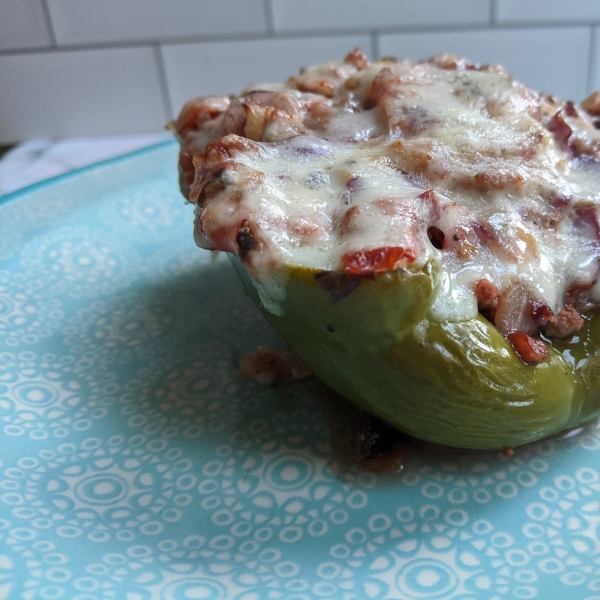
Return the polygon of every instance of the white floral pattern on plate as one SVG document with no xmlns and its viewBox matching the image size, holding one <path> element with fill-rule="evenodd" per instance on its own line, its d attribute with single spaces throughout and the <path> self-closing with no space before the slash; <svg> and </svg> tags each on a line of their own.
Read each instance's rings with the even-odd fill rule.
<svg viewBox="0 0 600 600">
<path fill-rule="evenodd" d="M 232 598 L 244 600 L 268 598 L 539 599 L 600 599 L 600 435 L 594 425 L 572 436 L 520 449 L 509 459 L 494 453 L 447 452 L 419 446 L 409 452 L 402 474 L 374 474 L 345 459 L 338 433 L 351 430 L 357 414 L 313 380 L 273 389 L 242 380 L 236 369 L 238 355 L 264 343 L 282 344 L 243 294 L 226 260 L 213 262 L 192 244 L 192 210 L 182 202 L 175 180 L 176 146 L 165 144 L 8 196 L 0 206 L 0 582 L 0 597 L 50 600 Z"/>
</svg>

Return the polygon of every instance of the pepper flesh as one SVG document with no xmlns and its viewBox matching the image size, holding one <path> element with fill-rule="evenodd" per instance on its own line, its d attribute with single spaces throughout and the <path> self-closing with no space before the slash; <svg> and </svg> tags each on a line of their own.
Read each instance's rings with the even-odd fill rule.
<svg viewBox="0 0 600 600">
<path fill-rule="evenodd" d="M 515 353 L 510 343 L 494 326 L 481 316 L 467 321 L 441 323 L 432 317 L 430 309 L 438 289 L 438 269 L 432 261 L 421 268 L 404 268 L 360 280 L 360 284 L 343 299 L 333 303 L 330 292 L 318 282 L 319 272 L 301 267 L 288 267 L 288 283 L 280 314 L 275 314 L 262 304 L 251 277 L 234 256 L 232 260 L 246 289 L 266 318 L 287 341 L 320 379 L 343 396 L 396 428 L 421 439 L 449 446 L 478 449 L 498 449 L 530 443 L 588 420 L 600 414 L 600 320 L 589 318 L 581 334 L 586 342 L 575 338 L 548 347 L 548 356 L 537 364 L 527 365 Z M 575 353 L 582 357 L 576 362 L 568 358 Z"/>
</svg>

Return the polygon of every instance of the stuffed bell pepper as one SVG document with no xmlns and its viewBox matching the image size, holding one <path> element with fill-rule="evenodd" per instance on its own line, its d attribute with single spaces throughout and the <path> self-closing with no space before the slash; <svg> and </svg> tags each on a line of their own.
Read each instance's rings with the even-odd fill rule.
<svg viewBox="0 0 600 600">
<path fill-rule="evenodd" d="M 187 103 L 172 126 L 181 144 L 179 164 L 181 191 L 196 206 L 194 236 L 200 247 L 228 252 L 245 288 L 270 323 L 323 382 L 372 415 L 417 438 L 454 447 L 493 449 L 527 444 L 600 415 L 600 283 L 600 131 L 600 92 L 577 105 L 533 90 L 517 82 L 501 66 L 477 65 L 455 55 L 440 55 L 424 61 L 369 60 L 357 49 L 342 61 L 309 68 L 284 83 L 252 86 L 235 97 L 199 97 Z"/>
</svg>

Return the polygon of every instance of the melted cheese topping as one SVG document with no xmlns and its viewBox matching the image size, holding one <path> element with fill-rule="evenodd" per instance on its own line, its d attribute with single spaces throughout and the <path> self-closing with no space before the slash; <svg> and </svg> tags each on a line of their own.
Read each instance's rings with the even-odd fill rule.
<svg viewBox="0 0 600 600">
<path fill-rule="evenodd" d="M 527 319 L 542 305 L 550 315 L 559 314 L 574 289 L 592 288 L 587 300 L 598 303 L 599 230 L 597 208 L 600 201 L 600 139 L 594 127 L 593 114 L 520 85 L 499 67 L 477 67 L 458 57 L 440 56 L 425 62 L 368 62 L 356 50 L 343 61 L 312 68 L 285 83 L 252 87 L 235 99 L 200 98 L 185 106 L 175 127 L 182 144 L 182 189 L 197 204 L 196 241 L 201 247 L 237 253 L 256 280 L 268 282 L 282 265 L 299 265 L 322 271 L 340 271 L 356 276 L 435 261 L 441 270 L 441 282 L 431 314 L 442 321 L 473 319 L 483 304 L 475 289 L 482 279 L 492 283 L 496 291 L 490 305 L 499 315 L 495 322 L 502 332 L 526 328 L 518 319 L 503 325 L 503 301 L 516 289 L 527 301 Z"/>
</svg>

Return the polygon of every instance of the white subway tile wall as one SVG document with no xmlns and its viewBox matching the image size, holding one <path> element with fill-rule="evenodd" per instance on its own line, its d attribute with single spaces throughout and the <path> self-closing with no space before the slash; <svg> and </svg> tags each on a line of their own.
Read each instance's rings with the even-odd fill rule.
<svg viewBox="0 0 600 600">
<path fill-rule="evenodd" d="M 166 120 L 159 79 L 152 49 L 142 47 L 67 51 L 44 53 L 15 54 L 0 57 L 0 128 L 6 141 L 44 137 L 61 137 L 89 135 L 147 132 L 160 129 Z"/>
<path fill-rule="evenodd" d="M 594 59 L 592 60 L 590 72 L 590 89 L 595 90 L 600 90 L 600 27 L 596 27 L 594 31 L 593 40 L 594 40 L 593 47 L 593 55 Z"/>
<path fill-rule="evenodd" d="M 0 50 L 35 48 L 47 47 L 51 46 L 51 38 L 47 27 L 42 0 L 0 0 Z"/>
<path fill-rule="evenodd" d="M 52 24 L 58 44 L 108 43 L 147 40 L 152 41 L 183 37 L 214 36 L 226 34 L 267 34 L 264 3 L 251 0 L 47 0 Z"/>
<path fill-rule="evenodd" d="M 372 59 L 392 54 L 408 57 L 424 57 L 440 52 L 460 52 L 479 62 L 500 62 L 524 83 L 570 99 L 580 100 L 600 83 L 600 0 L 344 0 L 0 0 L 0 145 L 33 138 L 161 131 L 166 120 L 175 115 L 185 100 L 196 94 L 235 93 L 248 84 L 282 79 L 309 64 L 340 58 L 354 46 L 360 45 Z"/>
<path fill-rule="evenodd" d="M 595 0 L 496 0 L 496 16 L 499 23 L 545 23 L 549 22 L 564 23 L 600 20 L 600 2 Z"/>
<path fill-rule="evenodd" d="M 490 0 L 319 0 L 273 0 L 272 5 L 274 31 L 301 31 L 308 32 L 318 30 L 336 31 L 342 29 L 352 29 L 361 30 L 383 28 L 405 28 L 417 26 L 480 25 L 485 26 L 490 22 Z"/>
</svg>

